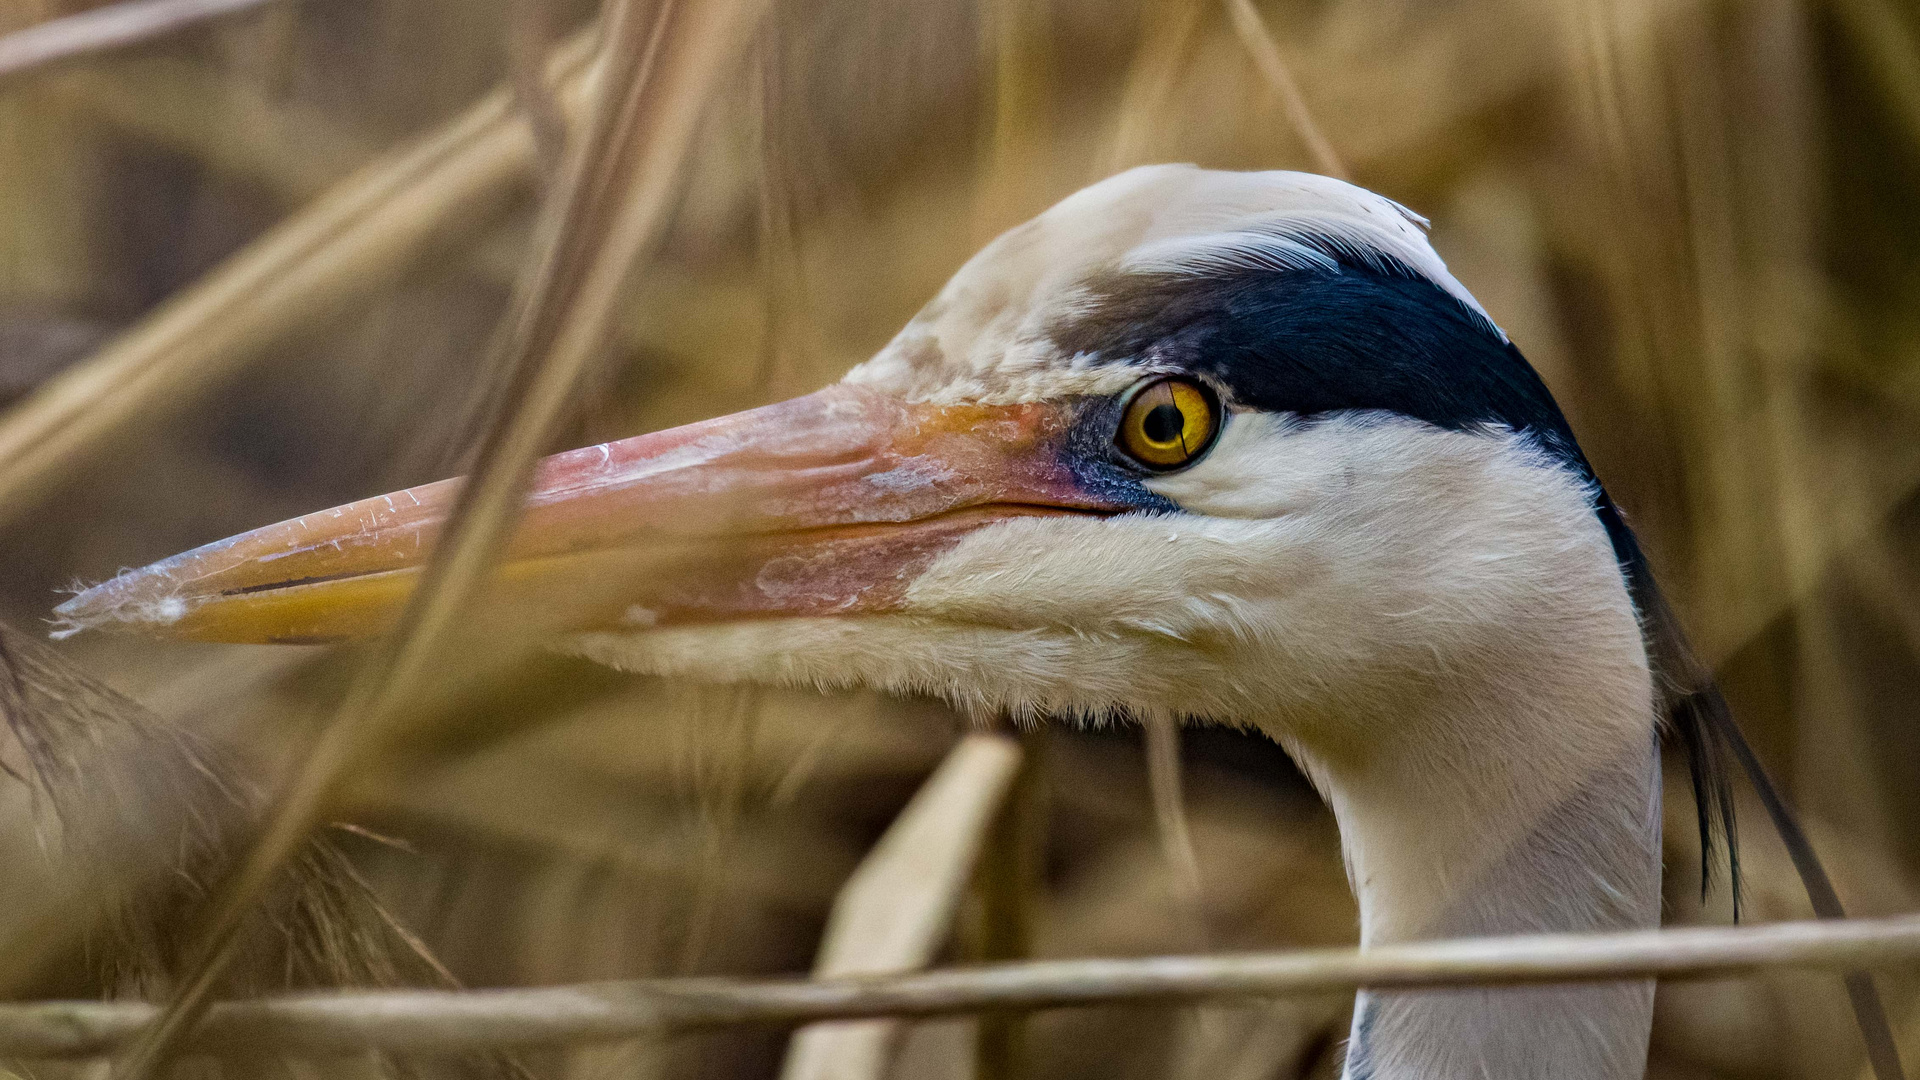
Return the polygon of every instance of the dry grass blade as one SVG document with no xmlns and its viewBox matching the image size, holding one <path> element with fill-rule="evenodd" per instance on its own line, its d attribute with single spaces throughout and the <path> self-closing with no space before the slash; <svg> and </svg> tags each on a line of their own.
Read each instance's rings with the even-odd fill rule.
<svg viewBox="0 0 1920 1080">
<path fill-rule="evenodd" d="M 540 175 L 545 184 L 557 182 L 565 160 L 568 121 L 565 108 L 551 91 L 546 73 L 547 57 L 553 43 L 555 14 L 549 0 L 514 0 L 511 6 L 507 45 L 509 77 L 516 102 L 527 120 L 534 138 Z"/>
<path fill-rule="evenodd" d="M 453 650 L 456 622 L 488 574 L 517 517 L 537 457 L 569 414 L 578 386 L 604 347 L 618 296 L 636 258 L 662 235 L 695 126 L 715 84 L 739 56 L 763 4 L 730 0 L 690 0 L 666 4 L 651 21 L 634 1 L 613 5 L 606 24 L 601 89 L 578 152 L 543 224 L 547 242 L 516 307 L 503 340 L 509 410 L 481 448 L 478 465 L 453 512 L 446 535 L 395 629 L 389 658 L 366 665 L 332 723 L 273 806 L 259 840 L 209 906 L 197 967 L 159 1020 L 116 1065 L 116 1076 L 141 1077 L 153 1074 L 202 1009 L 240 920 L 266 882 L 324 813 L 341 780 L 409 716 L 434 672 L 459 665 Z"/>
<path fill-rule="evenodd" d="M 1206 950 L 1210 942 L 1200 867 L 1187 814 L 1179 722 L 1170 716 L 1158 713 L 1145 721 L 1145 752 L 1150 800 L 1153 807 L 1156 835 L 1180 912 L 1189 924 L 1185 935 L 1195 949 Z M 1176 1078 L 1199 1077 L 1199 1047 L 1221 1041 L 1223 1034 L 1218 1016 L 1196 1008 L 1183 1018 L 1187 1040 L 1170 1074 Z"/>
<path fill-rule="evenodd" d="M 1203 920 L 1203 897 L 1200 870 L 1186 814 L 1178 722 L 1167 716 L 1155 716 L 1146 721 L 1146 752 L 1148 779 L 1159 843 L 1180 900 L 1194 921 L 1194 931 L 1199 947 L 1205 947 L 1207 936 Z"/>
<path fill-rule="evenodd" d="M 1180 73 L 1181 64 L 1192 47 L 1206 9 L 1205 0 L 1182 0 L 1147 7 L 1143 37 L 1130 66 L 1117 109 L 1117 119 L 1103 174 L 1110 174 L 1149 160 L 1152 131 Z"/>
<path fill-rule="evenodd" d="M 1121 1002 L 1178 1002 L 1376 988 L 1406 988 L 1717 975 L 1775 967 L 1833 968 L 1908 966 L 1920 959 L 1920 914 L 1887 918 L 1575 935 L 1544 935 L 1439 941 L 1381 947 L 1232 955 L 1050 961 L 859 978 L 806 981 L 707 978 L 597 983 L 535 989 L 311 994 L 220 1004 L 209 1011 L 184 1045 L 198 1049 L 271 1046 L 290 1053 L 337 1053 L 361 1047 L 418 1052 L 498 1048 L 653 1036 L 703 1027 L 790 1024 L 833 1019 L 953 1015 L 995 1008 L 1044 1009 Z M 0 1006 L 0 1054 L 28 1058 L 94 1056 L 138 1036 L 159 1011 L 142 1003 L 43 1002 Z"/>
<path fill-rule="evenodd" d="M 1042 729 L 1021 729 L 1003 720 L 998 730 L 1020 741 L 1024 759 L 988 836 L 975 877 L 975 921 L 964 953 L 972 962 L 991 963 L 1030 960 L 1034 954 L 1040 913 L 1046 891 L 1047 849 L 1052 796 L 1049 739 Z M 974 1022 L 974 1080 L 1021 1080 L 1029 1075 L 1030 1039 L 1028 1016 L 1018 1011 L 986 1010 Z"/>
<path fill-rule="evenodd" d="M 1910 1007 L 1903 1023 L 1898 1026 L 1899 1041 L 1896 1050 L 1904 1057 L 1920 1057 L 1920 1010 Z M 1856 1080 L 1878 1080 L 1877 1064 L 1870 1058 L 1856 1073 Z"/>
<path fill-rule="evenodd" d="M 1897 118 L 1905 127 L 1908 138 L 1915 145 L 1920 145 L 1920 42 L 1897 7 L 1886 0 L 1833 0 L 1832 7 L 1839 23 L 1867 63 L 1867 68 L 1881 85 Z"/>
<path fill-rule="evenodd" d="M 91 454 L 135 424 L 157 422 L 289 332 L 391 283 L 401 272 L 450 234 L 487 218 L 529 174 L 535 150 L 527 127 L 514 111 L 511 93 L 499 90 L 424 138 L 365 166 L 294 216 L 281 223 L 88 358 L 47 382 L 0 419 L 0 520 L 22 515 Z M 584 34 L 557 50 L 547 69 L 553 80 L 576 85 L 561 98 L 574 98 L 592 43 Z"/>
<path fill-rule="evenodd" d="M 342 122 L 320 107 L 278 99 L 265 87 L 256 92 L 236 92 L 224 72 L 174 54 L 189 51 L 184 47 L 121 58 L 109 65 L 84 65 L 38 82 L 30 92 L 17 95 L 20 100 L 45 102 L 48 109 L 72 110 L 76 125 L 101 125 L 119 137 L 166 148 L 231 181 L 263 185 L 277 203 L 292 208 L 306 207 L 373 160 L 390 157 L 393 147 L 375 142 L 351 123 Z M 223 37 L 244 40 L 249 34 L 236 32 Z"/>
<path fill-rule="evenodd" d="M 754 62 L 757 133 L 759 146 L 757 255 L 764 298 L 764 326 L 756 387 L 775 397 L 793 381 L 793 372 L 808 360 L 812 330 L 807 313 L 808 301 L 802 246 L 796 220 L 795 194 L 798 184 L 792 128 L 796 109 L 786 84 L 790 79 L 784 54 L 792 13 L 778 10 L 766 18 Z"/>
<path fill-rule="evenodd" d="M 1235 32 L 1251 56 L 1264 79 L 1281 99 L 1295 133 L 1307 149 L 1315 169 L 1323 174 L 1342 179 L 1350 179 L 1350 174 L 1332 145 L 1318 127 L 1293 76 L 1267 26 L 1250 0 L 1224 0 Z"/>
<path fill-rule="evenodd" d="M 143 996 L 173 978 L 179 924 L 250 836 L 260 793 L 233 745 L 162 717 L 116 692 L 39 641 L 0 623 L 0 790 L 31 798 L 39 858 L 8 859 L 11 882 L 28 886 L 0 909 L 0 996 L 17 998 L 82 956 L 95 983 L 111 996 Z M 422 943 L 393 920 L 376 895 L 326 836 L 314 835 L 284 869 L 267 900 L 251 914 L 249 960 L 231 973 L 221 992 L 232 995 L 295 986 L 404 986 L 428 979 L 446 988 L 458 985 Z"/>
<path fill-rule="evenodd" d="M 988 31 L 993 67 L 989 143 L 974 215 L 974 231 L 981 244 L 1043 207 L 1049 192 L 1046 187 L 1047 157 L 1052 149 L 1046 106 L 1050 91 L 1051 61 L 1047 45 L 1046 6 L 1036 0 L 981 0 L 981 17 Z"/>
<path fill-rule="evenodd" d="M 1007 735 L 975 734 L 962 740 L 916 794 L 854 874 L 836 900 L 815 967 L 815 977 L 829 978 L 908 971 L 926 966 L 950 931 L 954 917 L 987 835 L 1012 786 L 1023 756 L 1019 742 Z M 900 1030 L 888 1020 L 812 1026 L 797 1033 L 790 1044 L 782 1074 L 783 1080 L 878 1080 L 886 1074 Z"/>
<path fill-rule="evenodd" d="M 140 43 L 202 21 L 262 5 L 270 0 L 130 0 L 55 19 L 0 37 L 0 78 L 55 62 Z"/>
</svg>

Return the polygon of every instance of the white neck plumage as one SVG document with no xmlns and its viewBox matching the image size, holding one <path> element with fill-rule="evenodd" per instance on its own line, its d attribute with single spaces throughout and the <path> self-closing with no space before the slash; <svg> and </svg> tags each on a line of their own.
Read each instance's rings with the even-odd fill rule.
<svg viewBox="0 0 1920 1080">
<path fill-rule="evenodd" d="M 1257 505 L 1285 541 L 1264 551 L 1265 565 L 1284 569 L 1267 588 L 1283 599 L 1265 621 L 1276 639 L 1262 656 L 1235 669 L 1271 673 L 1272 705 L 1261 721 L 1312 777 L 1336 814 L 1366 944 L 1463 936 L 1620 930 L 1657 927 L 1660 911 L 1660 816 L 1654 692 L 1642 629 L 1615 551 L 1592 505 L 1592 488 L 1572 471 L 1542 460 L 1528 441 L 1376 421 L 1282 430 L 1260 442 L 1253 424 L 1239 438 L 1288 468 L 1266 471 L 1275 496 Z M 1653 998 L 1651 982 L 1362 994 L 1349 1047 L 1349 1080 L 1638 1080 L 1644 1072 Z M 1239 505 L 1206 489 L 1201 471 L 1241 449 L 1224 435 L 1208 464 L 1195 469 L 1176 496 L 1219 516 Z"/>
<path fill-rule="evenodd" d="M 1660 919 L 1660 829 L 1658 763 L 1650 705 L 1641 705 L 1637 721 L 1623 727 L 1619 707 L 1604 716 L 1558 716 L 1564 723 L 1509 724 L 1483 715 L 1464 723 L 1408 724 L 1415 730 L 1509 734 L 1527 729 L 1558 732 L 1558 746 L 1429 744 L 1357 768 L 1309 759 L 1336 813 L 1360 911 L 1362 944 L 1462 936 L 1654 927 Z M 1653 983 L 1645 982 L 1361 994 L 1357 1000 L 1346 1074 L 1349 1080 L 1517 1080 L 1550 1076 L 1572 1080 L 1637 1080 L 1644 1072 L 1653 1001 Z M 1541 705 L 1520 702 L 1499 705 L 1520 715 Z M 1593 735 L 1614 731 L 1611 747 Z M 1496 767 L 1459 767 L 1488 761 Z"/>
</svg>

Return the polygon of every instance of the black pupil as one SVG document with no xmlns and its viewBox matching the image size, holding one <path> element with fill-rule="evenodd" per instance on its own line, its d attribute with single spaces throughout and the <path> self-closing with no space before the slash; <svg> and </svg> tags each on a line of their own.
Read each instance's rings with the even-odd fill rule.
<svg viewBox="0 0 1920 1080">
<path fill-rule="evenodd" d="M 1158 444 L 1171 443 L 1179 439 L 1185 425 L 1185 418 L 1179 407 L 1170 403 L 1155 406 L 1145 417 L 1142 424 L 1142 430 L 1147 439 Z"/>
</svg>

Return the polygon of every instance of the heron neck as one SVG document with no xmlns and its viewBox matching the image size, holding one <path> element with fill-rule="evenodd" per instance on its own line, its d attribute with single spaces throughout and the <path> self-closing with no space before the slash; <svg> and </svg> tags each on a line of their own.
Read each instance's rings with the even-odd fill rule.
<svg viewBox="0 0 1920 1080">
<path fill-rule="evenodd" d="M 1636 716 L 1557 716 L 1555 722 L 1507 722 L 1483 716 L 1409 725 L 1406 729 L 1470 735 L 1451 744 L 1403 747 L 1383 759 L 1319 770 L 1339 825 L 1360 912 L 1362 945 L 1433 938 L 1653 927 L 1659 923 L 1660 841 L 1658 762 L 1650 706 L 1638 706 Z M 1408 992 L 1363 992 L 1357 999 L 1346 1074 L 1349 1080 L 1516 1080 L 1549 1076 L 1594 1080 L 1636 1080 L 1644 1072 L 1654 984 L 1643 982 Z M 1542 733 L 1533 744 L 1510 740 L 1519 731 Z M 1474 745 L 1473 732 L 1500 734 L 1486 745 Z"/>
</svg>

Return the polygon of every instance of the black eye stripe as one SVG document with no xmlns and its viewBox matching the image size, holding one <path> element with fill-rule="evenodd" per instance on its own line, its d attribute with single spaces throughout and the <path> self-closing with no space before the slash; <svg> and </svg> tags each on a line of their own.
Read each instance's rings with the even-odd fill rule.
<svg viewBox="0 0 1920 1080">
<path fill-rule="evenodd" d="M 1596 488 L 1596 506 L 1623 564 L 1636 564 L 1641 556 L 1604 494 L 1553 396 L 1520 352 L 1481 314 L 1421 275 L 1388 259 L 1358 260 L 1327 246 L 1337 271 L 1244 269 L 1201 275 L 1119 273 L 1088 281 L 1092 301 L 1049 329 L 1060 352 L 1124 365 L 1148 360 L 1161 370 L 1183 371 L 1217 386 L 1240 409 L 1310 418 L 1353 411 L 1389 411 L 1448 430 L 1509 430 L 1529 436 L 1542 452 Z"/>
<path fill-rule="evenodd" d="M 1217 383 L 1239 407 L 1304 416 L 1358 410 L 1395 412 L 1454 431 L 1495 424 L 1534 434 L 1545 449 L 1580 474 L 1591 474 L 1548 390 L 1518 351 L 1481 315 L 1411 269 L 1395 272 L 1346 260 L 1337 272 L 1254 269 L 1208 275 L 1114 274 L 1091 283 L 1095 302 L 1051 330 L 1060 351 L 1125 364 L 1143 359 Z"/>
</svg>

